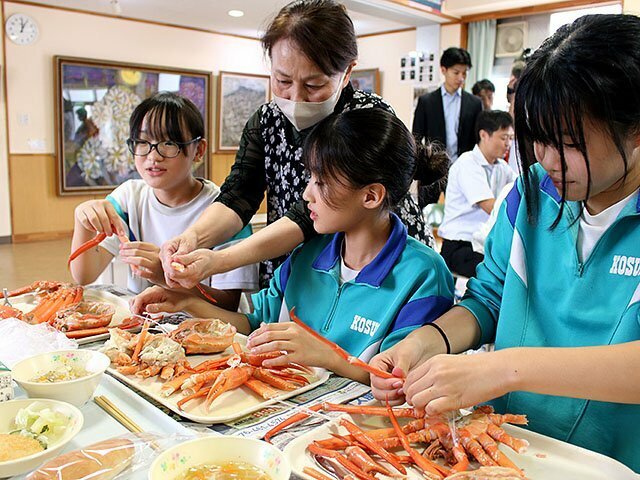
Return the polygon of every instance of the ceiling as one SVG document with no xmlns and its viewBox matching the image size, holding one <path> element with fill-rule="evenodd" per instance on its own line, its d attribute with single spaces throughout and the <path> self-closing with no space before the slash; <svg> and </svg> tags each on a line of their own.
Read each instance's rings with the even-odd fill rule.
<svg viewBox="0 0 640 480">
<path fill-rule="evenodd" d="M 30 0 L 34 3 L 131 18 L 196 28 L 205 30 L 257 38 L 273 16 L 291 0 L 107 0 Z M 347 6 L 358 36 L 413 27 L 439 24 L 451 19 L 445 18 L 387 0 L 341 0 Z M 244 11 L 244 16 L 234 19 L 226 13 L 232 9 Z"/>
</svg>

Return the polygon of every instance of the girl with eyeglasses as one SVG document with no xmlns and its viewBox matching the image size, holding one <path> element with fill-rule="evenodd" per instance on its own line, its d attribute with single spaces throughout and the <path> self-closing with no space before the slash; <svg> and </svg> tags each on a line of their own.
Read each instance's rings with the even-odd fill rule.
<svg viewBox="0 0 640 480">
<path fill-rule="evenodd" d="M 101 231 L 110 236 L 96 249 L 87 252 L 71 263 L 71 272 L 74 280 L 81 284 L 92 283 L 116 256 L 131 266 L 127 287 L 136 294 L 150 285 L 163 282 L 164 275 L 159 257 L 159 246 L 167 240 L 181 233 L 192 224 L 220 193 L 219 187 L 209 180 L 193 177 L 193 165 L 201 160 L 207 149 L 203 120 L 200 112 L 191 101 L 173 93 L 161 92 L 143 101 L 134 111 L 130 120 L 130 137 L 126 143 L 134 158 L 136 169 L 141 178 L 123 183 L 103 200 L 90 200 L 76 207 L 72 251 Z M 215 287 L 214 295 L 221 304 L 232 309 L 237 309 L 241 290 L 255 290 L 257 286 L 257 269 L 254 264 L 205 279 L 205 283 Z M 229 241 L 225 246 L 249 236 L 251 232 L 248 226 Z"/>
</svg>

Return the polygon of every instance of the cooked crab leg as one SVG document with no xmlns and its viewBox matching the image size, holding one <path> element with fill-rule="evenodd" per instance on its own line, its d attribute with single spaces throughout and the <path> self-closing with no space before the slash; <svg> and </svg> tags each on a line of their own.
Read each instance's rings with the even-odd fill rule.
<svg viewBox="0 0 640 480">
<path fill-rule="evenodd" d="M 351 355 L 339 346 L 321 335 L 307 325 L 299 318 L 295 314 L 295 306 L 289 311 L 291 320 L 317 339 L 327 345 L 332 349 L 340 356 L 346 360 L 351 364 L 361 368 L 366 371 L 382 378 L 398 378 L 388 372 L 386 372 L 374 367 Z"/>
<path fill-rule="evenodd" d="M 356 405 L 334 404 L 336 403 L 322 402 L 322 409 L 326 411 L 338 411 L 353 414 L 359 414 L 379 416 L 387 416 L 389 415 L 387 407 L 383 407 Z M 422 418 L 413 408 L 395 408 L 393 412 L 396 417 Z"/>
<path fill-rule="evenodd" d="M 310 413 L 301 412 L 296 414 L 279 424 L 274 427 L 265 434 L 264 439 L 266 442 L 270 443 L 272 437 L 287 427 L 291 425 L 304 420 L 310 416 Z M 322 408 L 322 404 L 318 403 L 306 408 L 306 410 L 310 410 L 316 412 Z"/>
<path fill-rule="evenodd" d="M 429 474 L 437 476 L 436 478 L 441 478 L 449 473 L 447 469 L 429 460 L 421 455 L 411 447 L 404 432 L 402 430 L 394 414 L 393 410 L 387 400 L 387 409 L 389 413 L 389 418 L 397 434 L 400 439 L 404 449 L 407 451 L 417 466 L 421 468 L 425 474 Z"/>
<path fill-rule="evenodd" d="M 70 267 L 71 262 L 85 252 L 95 247 L 107 238 L 107 234 L 101 232 L 96 234 L 94 238 L 84 243 L 74 251 L 71 254 L 68 259 L 68 267 Z"/>
</svg>

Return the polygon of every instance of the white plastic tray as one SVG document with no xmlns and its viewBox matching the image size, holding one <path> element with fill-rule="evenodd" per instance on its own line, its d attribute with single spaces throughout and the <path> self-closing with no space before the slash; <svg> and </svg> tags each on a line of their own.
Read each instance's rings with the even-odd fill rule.
<svg viewBox="0 0 640 480">
<path fill-rule="evenodd" d="M 620 480 L 639 480 L 640 476 L 624 465 L 606 456 L 548 437 L 511 425 L 502 426 L 512 436 L 529 441 L 530 445 L 525 453 L 518 454 L 506 446 L 500 445 L 501 450 L 519 467 L 524 470 L 528 480 L 566 480 L 570 479 L 591 480 L 613 479 Z M 331 433 L 346 434 L 347 430 L 338 425 L 338 420 L 334 420 L 318 427 L 297 438 L 287 445 L 284 450 L 285 456 L 291 464 L 292 470 L 296 475 L 308 480 L 314 480 L 302 471 L 305 466 L 318 468 L 306 448 L 312 441 L 329 438 Z M 391 424 L 383 417 L 367 417 L 366 424 L 361 415 L 344 415 L 365 429 L 387 427 Z M 407 478 L 411 480 L 424 478 L 411 468 Z"/>
<path fill-rule="evenodd" d="M 89 288 L 84 289 L 83 301 L 104 302 L 114 305 L 115 309 L 115 313 L 109 326 L 116 326 L 121 324 L 124 319 L 133 316 L 130 312 L 128 303 L 125 299 L 103 290 L 97 290 Z M 10 299 L 12 305 L 26 313 L 34 308 L 36 303 L 36 296 L 30 293 L 19 296 Z M 81 345 L 108 339 L 110 334 L 106 333 L 105 334 L 95 335 L 75 340 Z M 131 329 L 131 331 L 136 331 L 136 329 Z"/>
<path fill-rule="evenodd" d="M 329 378 L 330 373 L 324 369 L 314 368 L 314 377 L 308 385 L 292 391 L 286 392 L 272 399 L 265 400 L 244 386 L 224 393 L 214 401 L 209 412 L 204 409 L 204 399 L 195 399 L 185 404 L 183 411 L 177 406 L 177 402 L 183 397 L 179 392 L 167 397 L 161 395 L 161 388 L 164 383 L 157 377 L 142 379 L 136 376 L 124 375 L 113 368 L 109 368 L 108 372 L 181 416 L 196 422 L 206 424 L 221 423 L 239 418 L 254 412 L 272 404 L 310 390 L 323 383 Z M 202 355 L 191 355 L 187 357 L 190 364 L 194 366 L 206 360 L 222 357 L 233 352 L 230 348 L 220 354 Z M 246 345 L 246 336 L 237 334 L 234 340 L 242 345 Z"/>
</svg>

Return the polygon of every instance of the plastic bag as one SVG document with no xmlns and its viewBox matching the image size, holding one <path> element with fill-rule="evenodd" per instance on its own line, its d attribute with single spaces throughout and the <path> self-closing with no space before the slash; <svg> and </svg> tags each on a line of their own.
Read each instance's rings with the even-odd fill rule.
<svg viewBox="0 0 640 480">
<path fill-rule="evenodd" d="M 55 329 L 46 323 L 34 325 L 29 324 L 25 322 L 14 318 L 11 318 L 0 321 L 0 361 L 11 368 L 19 361 L 23 359 L 37 354 L 60 350 L 77 349 L 79 344 L 75 341 L 67 338 L 65 334 Z"/>
<path fill-rule="evenodd" d="M 160 452 L 174 445 L 195 438 L 188 435 L 173 435 L 144 433 L 123 435 L 89 445 L 80 449 L 63 454 L 49 461 L 27 476 L 25 480 L 108 480 L 121 479 L 127 477 L 133 472 L 142 468 L 148 468 Z"/>
</svg>

